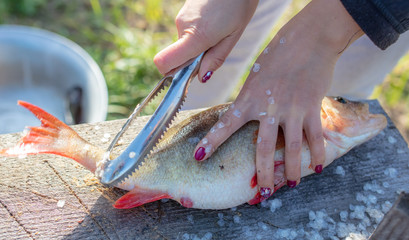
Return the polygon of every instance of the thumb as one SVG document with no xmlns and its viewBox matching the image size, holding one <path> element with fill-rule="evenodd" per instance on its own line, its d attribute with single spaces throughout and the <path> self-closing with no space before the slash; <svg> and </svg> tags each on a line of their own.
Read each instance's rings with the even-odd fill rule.
<svg viewBox="0 0 409 240">
<path fill-rule="evenodd" d="M 189 60 L 197 56 L 209 48 L 204 44 L 198 38 L 191 34 L 184 34 L 181 38 L 158 53 L 156 55 L 153 60 L 158 69 L 161 74 L 165 74 L 185 63 Z"/>
</svg>

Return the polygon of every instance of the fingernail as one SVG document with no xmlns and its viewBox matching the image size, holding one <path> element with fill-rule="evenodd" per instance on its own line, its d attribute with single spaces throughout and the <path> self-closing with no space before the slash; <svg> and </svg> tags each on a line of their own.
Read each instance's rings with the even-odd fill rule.
<svg viewBox="0 0 409 240">
<path fill-rule="evenodd" d="M 202 82 L 204 83 L 208 81 L 211 77 L 213 73 L 212 71 L 208 71 L 202 78 Z"/>
<path fill-rule="evenodd" d="M 260 190 L 260 201 L 263 201 L 269 198 L 272 194 L 271 188 L 269 188 L 261 187 Z"/>
<path fill-rule="evenodd" d="M 295 188 L 297 184 L 297 182 L 295 181 L 287 180 L 287 186 L 291 188 Z"/>
<path fill-rule="evenodd" d="M 321 173 L 323 169 L 323 166 L 321 165 L 317 165 L 315 168 L 315 172 L 317 173 Z"/>
<path fill-rule="evenodd" d="M 205 156 L 206 155 L 205 150 L 205 148 L 201 147 L 199 147 L 196 152 L 194 156 L 197 161 L 198 161 L 202 160 Z"/>
</svg>

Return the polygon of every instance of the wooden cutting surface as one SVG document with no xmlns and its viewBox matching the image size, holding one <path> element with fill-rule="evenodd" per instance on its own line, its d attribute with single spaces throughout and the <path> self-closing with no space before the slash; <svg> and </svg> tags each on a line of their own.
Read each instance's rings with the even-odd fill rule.
<svg viewBox="0 0 409 240">
<path fill-rule="evenodd" d="M 322 174 L 305 177 L 296 189 L 281 188 L 273 197 L 282 201 L 282 206 L 273 212 L 268 207 L 259 205 L 252 206 L 245 204 L 234 209 L 218 210 L 209 210 L 187 209 L 172 201 L 159 201 L 129 210 L 117 210 L 111 206 L 114 201 L 124 194 L 122 190 L 104 187 L 98 183 L 93 175 L 73 160 L 53 155 L 41 155 L 22 158 L 8 158 L 0 157 L 0 239 L 196 239 L 248 239 L 277 238 L 278 231 L 285 229 L 302 229 L 313 233 L 310 223 L 310 212 L 323 211 L 334 220 L 335 224 L 342 222 L 358 226 L 362 220 L 349 217 L 345 222 L 340 219 L 340 211 L 352 212 L 351 206 L 367 205 L 357 200 L 357 194 L 376 196 L 374 208 L 388 202 L 393 204 L 401 191 L 409 192 L 409 148 L 392 122 L 388 118 L 388 126 L 381 134 L 364 144 L 357 147 L 325 169 Z M 123 120 L 105 122 L 72 126 L 81 136 L 93 143 L 105 148 L 124 122 Z M 10 147 L 17 142 L 21 134 L 0 135 L 0 148 Z M 377 101 L 369 101 L 372 112 L 385 114 Z M 376 219 L 365 213 L 372 225 L 367 228 L 368 235 L 374 232 Z M 148 118 L 142 117 L 137 120 L 136 129 L 141 129 Z M 367 184 L 378 185 L 378 192 L 366 189 Z M 325 238 L 328 234 L 324 228 L 316 232 Z M 345 175 L 335 173 L 339 165 L 345 171 Z M 192 113 L 182 112 L 181 119 Z"/>
</svg>

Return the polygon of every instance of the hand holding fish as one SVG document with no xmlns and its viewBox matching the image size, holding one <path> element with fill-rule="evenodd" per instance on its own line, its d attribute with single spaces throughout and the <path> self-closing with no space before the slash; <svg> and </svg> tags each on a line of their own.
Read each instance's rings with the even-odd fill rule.
<svg viewBox="0 0 409 240">
<path fill-rule="evenodd" d="M 325 167 L 354 147 L 377 135 L 388 123 L 383 115 L 369 113 L 368 104 L 350 101 L 336 97 L 322 97 L 328 87 L 335 62 L 348 45 L 361 35 L 361 31 L 345 12 L 338 0 L 314 0 L 279 32 L 256 62 L 247 82 L 233 106 L 226 104 L 213 107 L 185 119 L 167 131 L 143 164 L 128 177 L 114 186 L 129 191 L 115 202 L 114 208 L 131 208 L 162 199 L 173 199 L 185 207 L 205 209 L 227 209 L 244 203 L 257 204 L 271 194 L 266 189 L 274 184 L 274 191 L 285 185 L 287 179 L 299 182 L 299 178 L 313 173 L 311 167 Z M 0 150 L 0 156 L 13 157 L 44 153 L 61 155 L 73 159 L 92 172 L 104 162 L 105 148 L 95 138 L 88 142 L 67 125 L 42 109 L 29 103 L 20 101 L 20 105 L 31 111 L 41 122 L 41 126 L 30 127 L 15 146 Z M 232 12 L 236 13 L 237 1 L 215 1 L 232 3 Z M 167 65 L 166 55 L 155 63 Z M 211 27 L 224 27 L 232 23 L 222 22 Z M 198 162 L 193 160 L 192 152 L 199 158 L 206 161 Z M 198 151 L 202 145 L 205 155 L 199 157 Z M 215 41 L 214 49 L 222 50 L 222 46 Z M 258 191 L 256 175 L 263 191 Z M 202 1 L 188 2 L 201 5 Z M 284 143 L 284 133 L 287 137 L 287 144 Z M 193 41 L 182 40 L 180 44 Z M 269 166 L 275 170 L 265 171 Z M 185 12 L 196 9 L 189 7 Z M 195 146 L 201 137 L 200 145 Z M 279 125 L 285 130 L 280 132 Z M 201 20 L 207 20 L 199 14 Z M 250 13 L 255 10 L 249 7 Z M 183 47 L 179 50 L 190 50 Z M 259 150 L 270 150 L 265 153 Z M 306 138 L 302 137 L 305 130 Z M 193 14 L 192 21 L 196 21 Z"/>
<path fill-rule="evenodd" d="M 208 159 L 202 162 L 195 162 L 191 154 L 196 144 L 196 139 L 205 135 L 220 117 L 220 115 L 229 109 L 229 103 L 213 107 L 183 120 L 167 131 L 159 143 L 156 151 L 152 152 L 141 167 L 123 182 L 116 184 L 119 188 L 130 191 L 115 202 L 114 208 L 132 208 L 151 202 L 166 198 L 175 200 L 185 207 L 205 209 L 224 209 L 234 207 L 247 202 L 252 205 L 257 204 L 264 199 L 257 188 L 256 175 L 256 142 L 259 125 L 255 120 L 246 124 L 237 131 Z M 92 172 L 104 162 L 105 148 L 97 140 L 93 139 L 94 144 L 82 138 L 71 128 L 47 112 L 29 103 L 20 101 L 19 104 L 29 110 L 41 120 L 41 126 L 29 127 L 18 143 L 8 149 L 0 149 L 0 156 L 16 157 L 42 153 L 59 155 L 71 158 L 79 163 Z M 345 99 L 325 97 L 322 102 L 321 109 L 321 119 L 325 140 L 325 161 L 322 167 L 325 167 L 357 145 L 361 144 L 379 133 L 387 124 L 386 118 L 380 114 L 370 114 L 368 110 L 368 104 L 349 101 Z M 279 131 L 278 136 L 280 146 L 276 146 L 274 170 L 274 192 L 285 185 L 283 133 Z M 309 167 L 311 160 L 307 142 L 303 139 L 301 166 L 301 177 L 314 173 Z M 20 159 L 14 159 L 18 161 L 25 161 Z M 94 131 L 94 127 L 88 126 Z"/>
<path fill-rule="evenodd" d="M 274 165 L 276 145 L 281 145 L 276 141 L 280 125 L 283 130 L 285 138 L 285 172 L 288 187 L 294 187 L 299 183 L 301 175 L 301 156 L 304 131 L 311 153 L 311 168 L 318 173 L 322 171 L 325 158 L 324 141 L 320 115 L 321 107 L 321 101 L 330 87 L 335 64 L 340 54 L 349 44 L 362 35 L 360 28 L 349 15 L 339 1 L 314 1 L 306 7 L 295 17 L 283 27 L 257 59 L 238 97 L 228 110 L 195 148 L 195 159 L 202 161 L 210 157 L 215 150 L 238 129 L 251 120 L 258 120 L 260 124 L 257 141 L 256 159 L 257 179 L 262 199 L 266 199 L 272 195 L 274 187 Z"/>
</svg>

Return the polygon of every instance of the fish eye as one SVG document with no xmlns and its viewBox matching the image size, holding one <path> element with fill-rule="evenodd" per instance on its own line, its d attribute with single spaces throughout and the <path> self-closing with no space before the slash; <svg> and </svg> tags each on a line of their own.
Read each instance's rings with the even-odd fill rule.
<svg viewBox="0 0 409 240">
<path fill-rule="evenodd" d="M 346 104 L 347 102 L 344 98 L 337 96 L 339 97 L 334 97 L 333 99 L 343 104 Z"/>
</svg>

